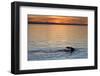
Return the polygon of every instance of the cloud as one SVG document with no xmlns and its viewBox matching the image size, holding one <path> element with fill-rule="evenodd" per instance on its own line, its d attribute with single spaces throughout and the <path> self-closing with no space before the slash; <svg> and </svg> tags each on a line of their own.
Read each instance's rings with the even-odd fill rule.
<svg viewBox="0 0 100 76">
<path fill-rule="evenodd" d="M 31 23 L 37 22 L 38 24 L 38 22 L 43 23 L 52 23 L 65 24 L 83 24 L 87 25 L 88 23 L 88 18 L 87 17 L 83 17 L 71 16 L 51 16 L 47 15 L 49 16 L 43 15 L 28 15 L 28 22 Z"/>
</svg>

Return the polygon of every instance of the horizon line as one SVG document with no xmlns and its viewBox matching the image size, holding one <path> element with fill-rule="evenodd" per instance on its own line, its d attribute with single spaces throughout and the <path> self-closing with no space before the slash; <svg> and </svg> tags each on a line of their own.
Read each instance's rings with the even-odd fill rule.
<svg viewBox="0 0 100 76">
<path fill-rule="evenodd" d="M 71 23 L 59 23 L 47 22 L 28 22 L 28 24 L 51 24 L 64 25 L 89 25 L 87 24 L 83 24 Z"/>
</svg>

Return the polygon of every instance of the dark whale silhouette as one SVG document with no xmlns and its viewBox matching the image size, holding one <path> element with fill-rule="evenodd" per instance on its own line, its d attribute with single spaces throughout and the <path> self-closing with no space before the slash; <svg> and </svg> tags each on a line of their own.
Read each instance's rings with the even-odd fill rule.
<svg viewBox="0 0 100 76">
<path fill-rule="evenodd" d="M 68 50 L 72 53 L 76 50 L 72 47 L 66 47 L 66 51 L 68 51 Z"/>
<path fill-rule="evenodd" d="M 75 48 L 71 47 L 65 47 L 65 49 L 57 50 L 60 51 L 61 51 L 73 53 L 75 50 Z"/>
</svg>

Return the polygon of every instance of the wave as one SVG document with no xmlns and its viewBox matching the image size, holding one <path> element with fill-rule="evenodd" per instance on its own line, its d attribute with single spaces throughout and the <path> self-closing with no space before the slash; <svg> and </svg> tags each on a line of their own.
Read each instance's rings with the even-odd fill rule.
<svg viewBox="0 0 100 76">
<path fill-rule="evenodd" d="M 56 60 L 69 59 L 79 59 L 88 58 L 88 53 L 87 48 L 75 48 L 75 51 L 73 53 L 61 51 L 53 50 L 42 50 L 44 51 L 38 50 L 32 51 L 28 51 L 28 59 L 29 61 L 34 60 Z"/>
<path fill-rule="evenodd" d="M 61 52 L 59 51 L 65 49 L 63 48 L 59 48 L 61 47 L 57 48 L 50 48 L 52 49 L 48 48 L 44 48 L 40 49 L 28 50 L 31 52 L 42 52 L 46 53 L 55 52 Z M 87 48 L 75 48 L 75 51 L 83 51 L 87 50 Z"/>
</svg>

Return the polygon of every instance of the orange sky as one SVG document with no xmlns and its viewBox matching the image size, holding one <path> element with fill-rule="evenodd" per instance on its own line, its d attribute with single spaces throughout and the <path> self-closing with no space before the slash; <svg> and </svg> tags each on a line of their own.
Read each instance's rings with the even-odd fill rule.
<svg viewBox="0 0 100 76">
<path fill-rule="evenodd" d="M 51 16 L 47 15 L 49 16 L 43 15 L 28 15 L 28 22 L 35 22 L 48 23 L 54 23 L 67 24 L 83 24 L 87 25 L 88 23 L 88 18 L 86 17 L 82 17 L 68 16 Z"/>
</svg>

